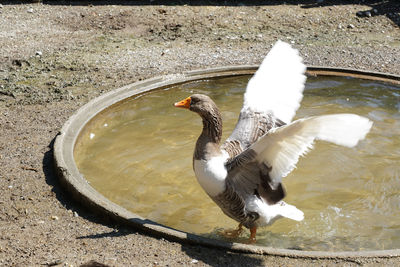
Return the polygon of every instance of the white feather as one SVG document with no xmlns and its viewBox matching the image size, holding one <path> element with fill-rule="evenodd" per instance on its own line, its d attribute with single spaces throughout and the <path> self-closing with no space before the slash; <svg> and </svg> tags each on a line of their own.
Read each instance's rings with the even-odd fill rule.
<svg viewBox="0 0 400 267">
<path fill-rule="evenodd" d="M 214 157 L 207 161 L 203 160 L 194 160 L 194 171 L 197 179 L 199 183 L 206 192 L 211 196 L 215 196 L 221 193 L 225 190 L 225 180 L 227 175 L 227 171 L 225 167 L 225 162 L 229 156 L 225 151 L 221 156 Z"/>
<path fill-rule="evenodd" d="M 283 201 L 280 202 L 275 205 L 280 205 L 280 215 L 287 218 L 298 221 L 302 221 L 304 218 L 304 213 L 296 207 L 287 203 Z"/>
<path fill-rule="evenodd" d="M 293 220 L 300 221 L 304 219 L 304 213 L 298 209 L 294 206 L 287 203 L 283 201 L 279 201 L 278 203 L 271 205 L 267 203 L 256 197 L 250 199 L 250 200 L 246 202 L 246 207 L 249 211 L 256 212 L 260 215 L 259 220 L 257 220 L 257 226 L 264 226 L 273 224 L 277 219 L 284 217 L 288 218 Z"/>
<path fill-rule="evenodd" d="M 366 136 L 372 126 L 372 122 L 368 119 L 354 114 L 336 114 L 334 115 L 327 115 L 302 119 L 296 121 L 288 125 L 273 130 L 251 146 L 258 154 L 258 160 L 273 168 L 269 174 L 273 181 L 279 181 L 290 173 L 295 167 L 300 156 L 305 154 L 312 147 L 314 140 L 322 140 L 349 147 L 353 147 Z"/>
<path fill-rule="evenodd" d="M 298 51 L 282 41 L 278 41 L 273 47 L 265 58 L 255 74 L 248 83 L 244 97 L 243 109 L 250 108 L 253 110 L 261 112 L 272 112 L 278 118 L 286 123 L 291 121 L 300 105 L 303 95 L 304 84 L 306 79 L 304 73 L 307 67 L 302 63 L 302 59 L 299 55 Z"/>
</svg>

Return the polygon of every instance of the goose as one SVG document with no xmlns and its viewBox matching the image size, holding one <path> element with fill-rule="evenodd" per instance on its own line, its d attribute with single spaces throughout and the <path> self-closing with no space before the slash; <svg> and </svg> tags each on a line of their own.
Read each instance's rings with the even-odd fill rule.
<svg viewBox="0 0 400 267">
<path fill-rule="evenodd" d="M 218 107 L 210 97 L 202 94 L 194 94 L 174 104 L 175 107 L 184 108 L 199 114 L 202 119 L 203 129 L 196 143 L 193 158 L 193 169 L 198 182 L 211 199 L 220 207 L 224 214 L 240 223 L 237 229 L 224 232 L 229 237 L 238 237 L 243 231 L 243 227 L 250 229 L 249 243 L 255 243 L 257 228 L 270 225 L 278 219 L 283 217 L 298 221 L 304 220 L 304 213 L 294 206 L 283 201 L 286 194 L 282 181 L 296 166 L 300 156 L 304 156 L 311 149 L 316 140 L 321 140 L 352 148 L 366 136 L 373 124 L 369 119 L 353 114 L 334 114 L 309 117 L 292 121 L 302 99 L 306 79 L 305 72 L 306 68 L 298 51 L 285 42 L 277 41 L 271 49 L 247 85 L 242 108 L 236 125 L 232 133 L 225 142 L 221 143 L 222 129 L 222 119 Z"/>
</svg>

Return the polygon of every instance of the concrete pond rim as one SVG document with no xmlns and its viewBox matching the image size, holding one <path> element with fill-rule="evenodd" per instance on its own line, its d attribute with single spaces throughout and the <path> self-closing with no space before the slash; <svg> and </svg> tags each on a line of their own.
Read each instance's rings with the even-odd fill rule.
<svg viewBox="0 0 400 267">
<path fill-rule="evenodd" d="M 180 84 L 201 80 L 242 75 L 254 74 L 258 67 L 254 65 L 241 65 L 190 71 L 152 78 L 137 82 L 115 89 L 92 100 L 77 110 L 65 123 L 58 134 L 54 143 L 54 165 L 61 184 L 78 202 L 89 209 L 123 225 L 139 229 L 152 235 L 174 241 L 217 248 L 225 249 L 237 252 L 271 255 L 299 258 L 341 258 L 345 259 L 356 258 L 375 258 L 400 257 L 400 249 L 364 251 L 342 251 L 338 252 L 324 251 L 308 251 L 289 249 L 285 249 L 229 242 L 204 237 L 194 234 L 174 229 L 142 217 L 114 203 L 95 190 L 78 170 L 73 154 L 76 142 L 82 130 L 89 121 L 103 111 L 126 99 L 148 92 Z M 400 85 L 400 76 L 391 74 L 350 69 L 308 66 L 306 75 L 317 76 L 343 76 L 377 81 Z"/>
</svg>

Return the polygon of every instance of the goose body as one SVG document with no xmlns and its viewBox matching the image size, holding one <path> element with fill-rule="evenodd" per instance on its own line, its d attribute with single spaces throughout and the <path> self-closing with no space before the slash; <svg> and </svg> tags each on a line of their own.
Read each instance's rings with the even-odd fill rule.
<svg viewBox="0 0 400 267">
<path fill-rule="evenodd" d="M 226 141 L 221 144 L 222 128 L 222 119 L 217 106 L 207 95 L 195 94 L 175 104 L 175 106 L 188 109 L 199 114 L 203 122 L 203 129 L 196 143 L 193 159 L 194 172 L 200 185 L 226 215 L 239 222 L 239 234 L 243 225 L 251 231 L 250 241 L 254 243 L 257 227 L 269 225 L 278 219 L 284 217 L 299 221 L 303 220 L 305 214 L 294 206 L 284 202 L 285 192 L 282 183 L 282 178 L 288 175 L 295 167 L 299 158 L 311 149 L 315 140 L 323 140 L 350 147 L 355 146 L 370 130 L 373 123 L 366 118 L 353 114 L 337 114 L 312 117 L 291 121 L 301 102 L 306 78 L 304 74 L 306 68 L 296 50 L 286 43 L 277 41 L 247 85 L 243 105 L 236 127 Z"/>
</svg>

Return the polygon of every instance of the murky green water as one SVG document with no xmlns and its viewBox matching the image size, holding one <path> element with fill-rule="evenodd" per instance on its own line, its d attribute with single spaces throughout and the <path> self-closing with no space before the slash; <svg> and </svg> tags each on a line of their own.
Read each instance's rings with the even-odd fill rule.
<svg viewBox="0 0 400 267">
<path fill-rule="evenodd" d="M 400 87 L 359 79 L 326 77 L 308 79 L 304 98 L 297 114 L 298 118 L 314 115 L 350 112 L 365 116 L 374 121 L 374 125 L 369 135 L 357 147 L 349 149 L 322 142 L 317 143 L 314 150 L 298 162 L 297 169 L 283 180 L 288 194 L 285 201 L 295 205 L 305 213 L 305 221 L 297 222 L 286 219 L 278 220 L 273 226 L 258 229 L 257 244 L 274 247 L 332 251 L 400 248 Z M 192 154 L 196 140 L 201 130 L 201 120 L 197 114 L 173 107 L 173 103 L 195 93 L 207 94 L 213 98 L 222 111 L 225 137 L 229 135 L 235 124 L 242 104 L 242 97 L 249 75 L 198 82 L 194 82 L 147 94 L 128 100 L 105 112 L 90 124 L 83 133 L 75 149 L 75 158 L 80 171 L 95 189 L 114 202 L 142 216 L 174 228 L 215 238 L 220 238 L 216 233 L 219 228 L 235 228 L 237 223 L 225 216 L 203 191 L 197 183 L 192 168 Z M 245 241 L 249 236 L 242 236 L 237 242 Z"/>
</svg>

